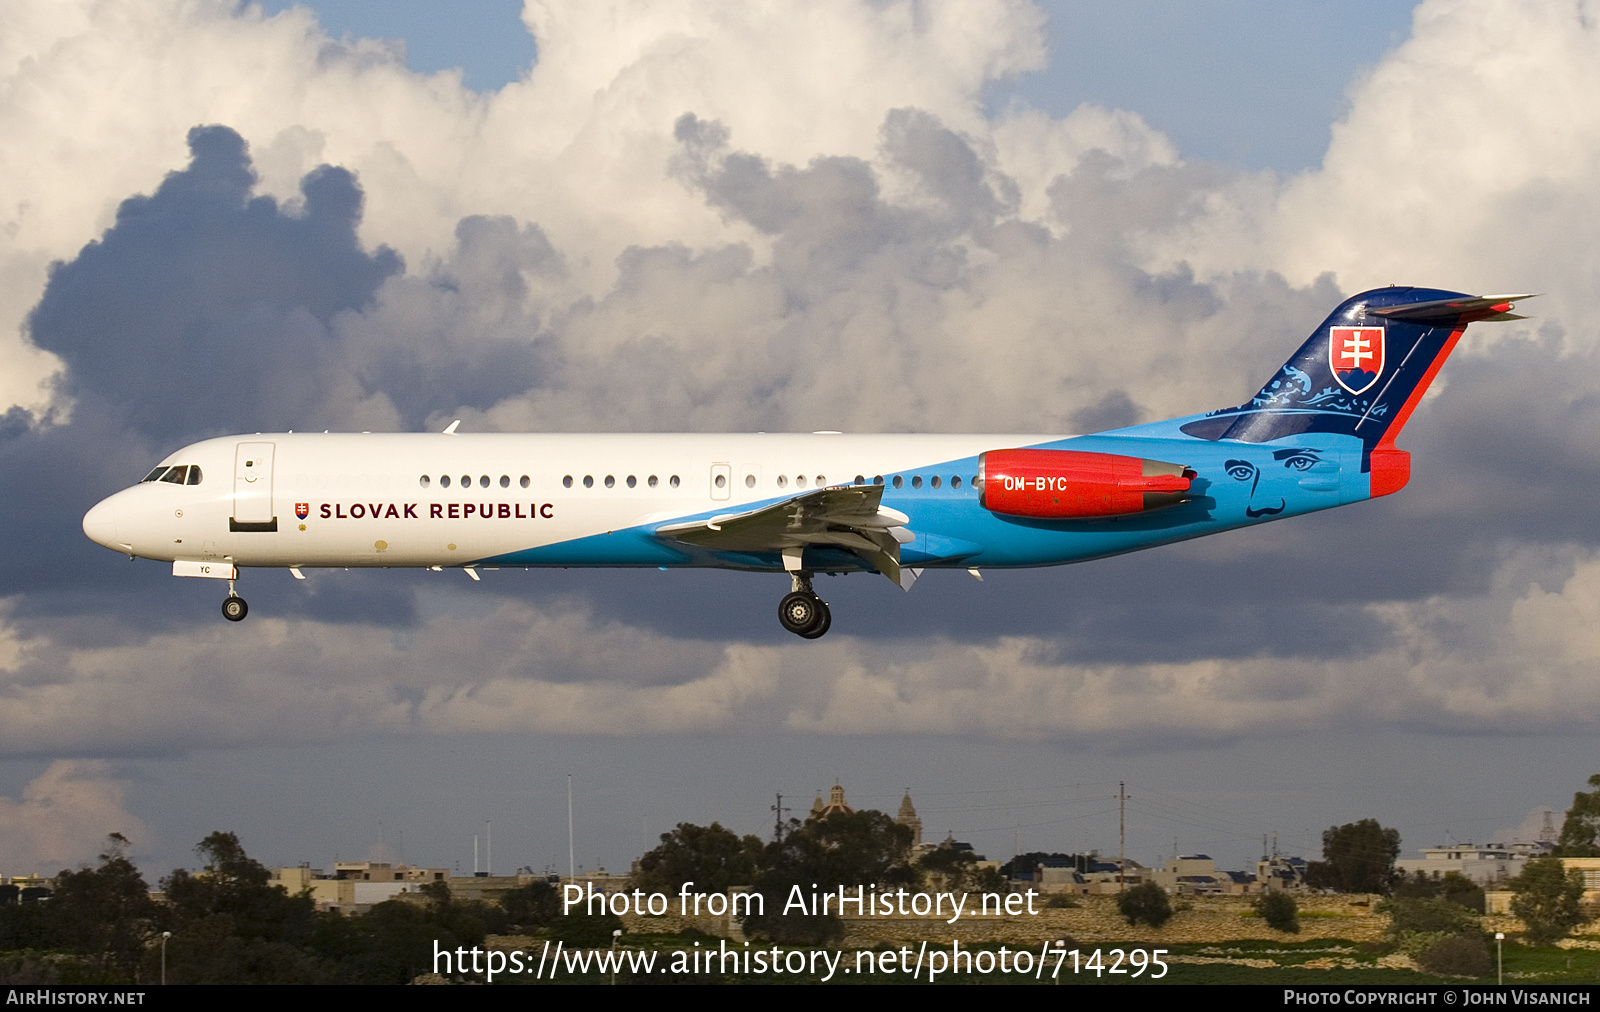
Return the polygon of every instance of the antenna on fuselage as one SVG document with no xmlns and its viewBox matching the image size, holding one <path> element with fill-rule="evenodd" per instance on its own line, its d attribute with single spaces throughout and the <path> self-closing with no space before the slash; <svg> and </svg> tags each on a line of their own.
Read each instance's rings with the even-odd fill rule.
<svg viewBox="0 0 1600 1012">
<path fill-rule="evenodd" d="M 457 419 L 448 426 L 443 430 L 442 429 L 443 434 L 456 434 L 457 427 L 461 424 L 461 419 Z"/>
</svg>

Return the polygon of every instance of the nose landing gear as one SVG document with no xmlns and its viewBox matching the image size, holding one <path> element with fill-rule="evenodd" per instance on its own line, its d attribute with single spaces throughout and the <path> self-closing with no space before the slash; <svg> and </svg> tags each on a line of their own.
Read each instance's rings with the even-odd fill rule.
<svg viewBox="0 0 1600 1012">
<path fill-rule="evenodd" d="M 248 613 L 248 606 L 244 599 L 236 594 L 234 587 L 234 581 L 230 580 L 228 594 L 221 606 L 223 616 L 228 620 L 234 622 L 242 621 Z"/>
<path fill-rule="evenodd" d="M 811 588 L 811 572 L 791 573 L 794 589 L 780 601 L 779 615 L 780 623 L 789 631 L 807 639 L 816 639 L 825 634 L 831 626 L 831 613 L 827 604 L 818 597 Z"/>
</svg>

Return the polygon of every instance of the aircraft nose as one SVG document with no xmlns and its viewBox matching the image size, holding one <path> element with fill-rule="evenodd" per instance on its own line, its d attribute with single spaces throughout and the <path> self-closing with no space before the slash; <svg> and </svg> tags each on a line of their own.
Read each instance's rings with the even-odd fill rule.
<svg viewBox="0 0 1600 1012">
<path fill-rule="evenodd" d="M 84 533 L 94 542 L 108 548 L 116 548 L 117 535 L 115 503 L 109 498 L 97 504 L 86 513 L 82 523 Z"/>
</svg>

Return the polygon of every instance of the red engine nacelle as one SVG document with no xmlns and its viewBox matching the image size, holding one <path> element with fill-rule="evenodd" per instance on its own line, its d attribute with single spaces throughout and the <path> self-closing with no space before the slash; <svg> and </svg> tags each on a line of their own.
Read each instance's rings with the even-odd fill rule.
<svg viewBox="0 0 1600 1012">
<path fill-rule="evenodd" d="M 1097 518 L 1132 514 L 1173 505 L 1185 501 L 1194 472 L 1178 464 L 1120 455 L 1066 450 L 1004 449 L 980 454 L 980 505 L 993 512 L 1011 516 L 1046 519 Z"/>
</svg>

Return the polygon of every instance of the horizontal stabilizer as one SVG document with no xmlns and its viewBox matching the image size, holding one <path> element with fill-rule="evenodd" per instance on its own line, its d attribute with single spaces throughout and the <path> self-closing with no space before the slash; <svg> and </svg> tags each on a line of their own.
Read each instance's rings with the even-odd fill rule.
<svg viewBox="0 0 1600 1012">
<path fill-rule="evenodd" d="M 1532 294 L 1510 294 L 1446 299 L 1382 308 L 1369 308 L 1368 313 L 1393 320 L 1402 320 L 1439 326 L 1464 325 L 1471 322 L 1517 320 L 1525 317 L 1508 312 L 1516 302 L 1537 297 Z"/>
</svg>

